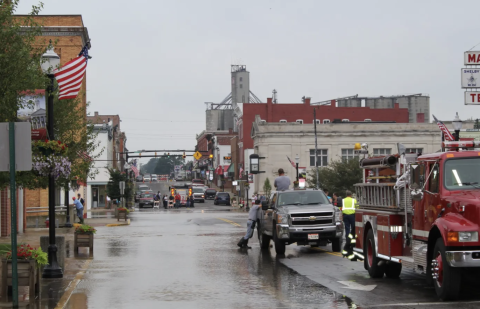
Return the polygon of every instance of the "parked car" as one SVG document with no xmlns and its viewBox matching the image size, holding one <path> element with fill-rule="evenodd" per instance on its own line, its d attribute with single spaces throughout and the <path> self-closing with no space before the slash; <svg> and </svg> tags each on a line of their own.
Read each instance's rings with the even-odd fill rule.
<svg viewBox="0 0 480 309">
<path fill-rule="evenodd" d="M 217 192 L 216 190 L 212 188 L 209 188 L 205 190 L 205 199 L 215 199 L 216 194 Z"/>
<path fill-rule="evenodd" d="M 156 174 L 152 174 L 151 177 L 151 182 L 158 182 L 158 178 Z"/>
<path fill-rule="evenodd" d="M 203 203 L 205 202 L 205 193 L 203 187 L 195 186 L 192 187 L 192 191 L 193 197 L 195 202 L 198 202 L 196 201 Z"/>
<path fill-rule="evenodd" d="M 199 184 L 204 185 L 205 183 L 205 181 L 201 179 L 193 179 L 192 182 L 192 184 Z"/>
<path fill-rule="evenodd" d="M 152 209 L 154 205 L 154 194 L 152 193 L 142 193 L 139 200 L 139 208 L 143 208 L 143 206 L 147 205 L 151 205 Z"/>
<path fill-rule="evenodd" d="M 151 177 L 149 176 L 144 176 L 144 181 L 147 182 L 151 182 Z"/>
<path fill-rule="evenodd" d="M 228 192 L 217 192 L 214 199 L 214 205 L 224 204 L 228 206 L 232 205 L 231 204 L 230 200 L 230 196 Z"/>
<path fill-rule="evenodd" d="M 143 181 L 143 177 L 144 176 L 140 175 L 136 177 L 136 181 L 138 182 L 142 182 Z"/>
</svg>

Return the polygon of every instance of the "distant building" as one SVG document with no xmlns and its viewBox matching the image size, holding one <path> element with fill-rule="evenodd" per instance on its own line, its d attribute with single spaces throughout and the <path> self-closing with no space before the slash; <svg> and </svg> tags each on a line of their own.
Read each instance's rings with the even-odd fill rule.
<svg viewBox="0 0 480 309">
<path fill-rule="evenodd" d="M 333 160 L 350 159 L 354 157 L 354 143 L 367 143 L 370 155 L 385 155 L 398 153 L 397 148 L 397 143 L 401 143 L 407 147 L 407 151 L 412 152 L 432 153 L 440 150 L 441 146 L 440 130 L 436 124 L 388 123 L 376 123 L 372 122 L 356 123 L 339 123 L 320 124 L 317 128 L 318 146 L 317 166 L 327 166 Z M 252 127 L 251 136 L 253 140 L 253 149 L 258 156 L 266 158 L 260 161 L 261 170 L 266 172 L 254 176 L 253 192 L 262 192 L 265 179 L 269 177 L 271 181 L 276 177 L 279 168 L 283 168 L 292 181 L 296 178 L 296 170 L 288 161 L 287 156 L 293 161 L 298 154 L 299 160 L 299 167 L 305 168 L 307 172 L 315 166 L 315 150 L 314 127 L 312 123 L 294 123 L 264 122 L 260 116 L 256 116 Z"/>
</svg>

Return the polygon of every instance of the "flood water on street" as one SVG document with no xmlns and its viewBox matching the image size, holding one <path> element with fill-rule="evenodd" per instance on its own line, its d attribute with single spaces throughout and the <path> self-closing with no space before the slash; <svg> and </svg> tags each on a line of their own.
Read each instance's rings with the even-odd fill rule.
<svg viewBox="0 0 480 309">
<path fill-rule="evenodd" d="M 95 239 L 95 247 L 94 256 L 83 278 L 79 283 L 66 307 L 71 309 L 90 308 L 288 308 L 356 308 L 349 299 L 338 293 L 332 291 L 284 266 L 279 261 L 282 257 L 276 257 L 273 250 L 261 251 L 255 236 L 250 242 L 252 249 L 239 249 L 236 244 L 245 231 L 246 213 L 223 211 L 221 207 L 212 206 L 210 201 L 204 204 L 197 204 L 193 210 L 140 209 L 131 214 L 131 225 L 124 227 L 99 227 Z M 81 251 L 80 256 L 87 255 L 86 251 Z"/>
</svg>

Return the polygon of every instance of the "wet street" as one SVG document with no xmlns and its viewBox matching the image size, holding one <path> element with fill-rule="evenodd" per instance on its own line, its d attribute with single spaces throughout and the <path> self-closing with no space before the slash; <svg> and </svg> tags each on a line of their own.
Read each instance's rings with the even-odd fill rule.
<svg viewBox="0 0 480 309">
<path fill-rule="evenodd" d="M 99 227 L 95 239 L 94 259 L 89 260 L 86 248 L 80 251 L 79 257 L 86 258 L 85 271 L 78 278 L 78 284 L 65 307 L 73 309 L 94 308 L 319 308 L 453 308 L 479 308 L 478 284 L 467 285 L 460 301 L 448 303 L 438 301 L 432 286 L 426 285 L 424 276 L 407 271 L 402 272 L 401 280 L 371 279 L 363 267 L 363 262 L 350 262 L 331 250 L 331 246 L 313 248 L 289 245 L 285 255 L 277 256 L 273 247 L 265 251 L 260 249 L 256 235 L 250 240 L 251 249 L 239 249 L 236 244 L 246 230 L 247 214 L 242 210 L 227 206 L 215 206 L 211 200 L 204 203 L 195 203 L 195 208 L 174 210 L 143 208 L 131 213 L 131 225 L 119 227 Z M 166 194 L 168 188 L 165 183 L 157 183 L 157 189 Z"/>
</svg>

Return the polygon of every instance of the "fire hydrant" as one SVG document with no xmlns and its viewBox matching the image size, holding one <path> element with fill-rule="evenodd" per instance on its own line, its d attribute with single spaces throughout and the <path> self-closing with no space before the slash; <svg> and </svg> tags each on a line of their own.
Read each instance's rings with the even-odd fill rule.
<svg viewBox="0 0 480 309">
<path fill-rule="evenodd" d="M 46 228 L 49 228 L 49 218 L 46 218 L 45 222 L 46 226 Z"/>
</svg>

